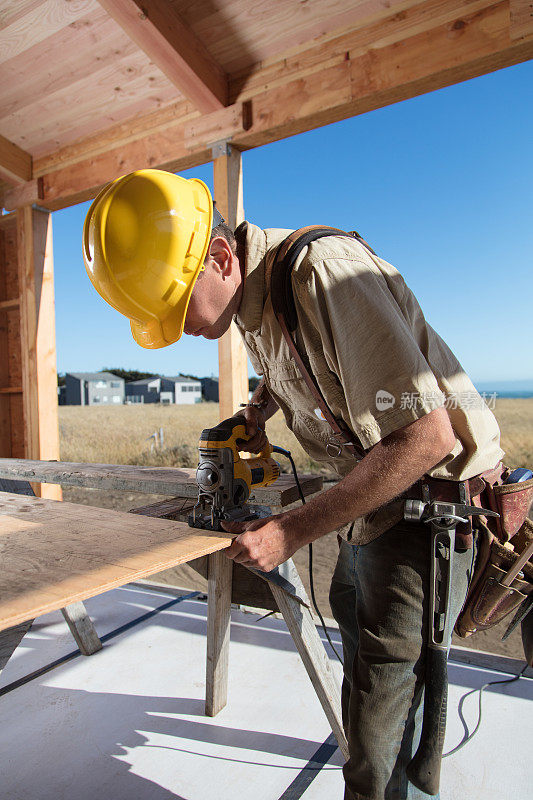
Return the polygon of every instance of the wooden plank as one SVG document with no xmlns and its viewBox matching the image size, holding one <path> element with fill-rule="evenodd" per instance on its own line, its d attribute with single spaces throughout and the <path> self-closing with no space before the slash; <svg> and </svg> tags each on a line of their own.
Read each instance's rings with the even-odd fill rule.
<svg viewBox="0 0 533 800">
<path fill-rule="evenodd" d="M 77 192 L 79 162 L 71 163 L 69 152 L 65 153 L 66 165 L 54 171 L 54 192 L 80 201 L 92 196 L 100 189 L 103 183 L 137 169 L 152 167 L 177 171 L 177 163 L 182 170 L 210 161 L 213 135 L 231 136 L 235 132 L 238 118 L 240 129 L 245 130 L 246 114 L 242 104 L 238 103 L 235 108 L 222 109 L 219 121 L 214 113 L 203 125 L 191 130 L 174 117 L 181 111 L 187 111 L 188 107 L 180 104 L 172 108 L 171 114 L 164 110 L 162 119 L 153 115 L 148 122 L 146 135 L 140 138 L 126 125 L 121 128 L 124 138 L 124 145 L 105 149 L 106 139 L 98 146 L 94 143 L 96 154 L 85 163 L 86 170 L 85 187 Z M 16 208 L 25 202 L 21 187 L 5 193 L 4 202 L 6 208 Z M 50 194 L 47 175 L 41 175 L 42 197 L 38 203 L 45 203 L 45 196 Z M 63 203 L 54 201 L 47 206 L 59 208 Z M 185 130 L 189 135 L 188 146 L 184 141 Z M 187 123 L 191 115 L 187 113 L 184 118 Z M 194 138 L 194 150 L 190 149 Z"/>
<path fill-rule="evenodd" d="M 248 401 L 248 361 L 242 338 L 233 321 L 229 329 L 218 341 L 219 375 L 219 411 L 221 420 L 228 418 L 238 409 L 239 405 Z M 226 146 L 226 153 L 214 159 L 213 165 L 214 175 L 214 197 L 218 209 L 232 230 L 236 228 L 244 218 L 242 159 L 241 153 L 233 147 Z"/>
<path fill-rule="evenodd" d="M 230 138 L 236 134 L 244 131 L 250 125 L 247 116 L 247 110 L 243 103 L 238 102 L 222 110 L 197 117 L 183 127 L 185 148 L 194 151 L 197 147 L 201 147 Z"/>
<path fill-rule="evenodd" d="M 170 127 L 178 125 L 185 125 L 190 119 L 199 118 L 199 113 L 190 102 L 183 99 L 157 109 L 148 113 L 139 111 L 134 118 L 112 125 L 89 136 L 85 135 L 80 141 L 59 148 L 40 157 L 34 153 L 33 169 L 36 176 L 42 176 L 52 171 L 73 165 L 88 157 L 94 158 L 99 155 L 103 155 L 119 146 L 124 147 L 144 137 L 152 136 Z"/>
<path fill-rule="evenodd" d="M 31 155 L 8 139 L 0 134 L 0 178 L 12 184 L 18 185 L 32 179 L 32 159 Z"/>
<path fill-rule="evenodd" d="M 228 547 L 233 536 L 192 529 L 185 523 L 146 517 L 87 506 L 83 506 L 1 492 L 0 497 L 0 550 L 3 568 L 0 577 L 0 631 L 44 613 L 61 608 L 137 579 Z"/>
<path fill-rule="evenodd" d="M 440 25 L 450 25 L 460 19 L 466 10 L 464 0 L 426 0 L 411 4 L 402 4 L 402 8 L 396 13 L 389 13 L 375 21 L 349 29 L 333 37 L 321 37 L 320 41 L 307 42 L 285 55 L 283 59 L 275 58 L 264 60 L 242 71 L 233 73 L 230 82 L 230 97 L 246 100 L 269 88 L 273 89 L 299 78 L 306 77 L 343 62 L 347 57 L 351 59 L 366 52 L 394 44 L 412 36 L 429 31 Z M 468 4 L 468 13 L 472 14 L 483 10 L 494 3 L 489 0 L 471 0 Z"/>
<path fill-rule="evenodd" d="M 131 56 L 137 49 L 135 43 L 112 21 L 104 10 L 98 6 L 80 24 L 65 27 L 2 64 L 3 85 L 0 101 L 0 119 L 25 107 L 45 96 L 58 92 L 100 70 L 108 68 L 112 62 L 119 64 L 124 57 Z M 51 58 L 51 53 L 60 53 L 62 58 Z"/>
<path fill-rule="evenodd" d="M 458 646 L 451 646 L 448 659 L 452 663 L 467 664 L 483 669 L 517 675 L 521 673 L 524 668 L 524 660 L 514 658 Z M 528 666 L 524 673 L 524 677 L 533 678 L 533 668 Z"/>
<path fill-rule="evenodd" d="M 80 600 L 61 609 L 64 618 L 82 654 L 86 656 L 90 656 L 102 649 L 102 645 L 92 621 L 88 615 L 84 605 Z"/>
<path fill-rule="evenodd" d="M 104 8 L 172 82 L 184 96 L 191 100 L 203 113 L 210 113 L 227 105 L 228 91 L 227 76 L 202 43 L 183 22 L 173 6 L 163 0 L 152 0 L 148 3 L 136 2 L 132 0 L 99 0 Z"/>
<path fill-rule="evenodd" d="M 6 300 L 0 300 L 0 310 L 7 310 L 18 309 L 20 304 L 20 299 L 18 298 L 14 298 Z"/>
<path fill-rule="evenodd" d="M 22 392 L 22 386 L 17 386 L 19 387 L 1 387 L 0 390 L 0 394 L 21 394 Z"/>
<path fill-rule="evenodd" d="M 274 584 L 270 584 L 270 588 L 285 621 L 338 743 L 340 749 L 345 758 L 349 758 L 348 745 L 345 736 L 342 723 L 340 695 L 340 688 L 331 668 L 330 661 L 318 633 L 309 608 L 301 604 L 290 595 Z"/>
<path fill-rule="evenodd" d="M 207 630 L 206 691 L 205 712 L 207 716 L 215 716 L 227 703 L 228 666 L 229 660 L 230 624 L 232 578 L 233 562 L 223 552 L 216 552 L 208 556 L 208 607 Z"/>
<path fill-rule="evenodd" d="M 20 308 L 20 323 L 22 366 L 22 380 L 24 415 L 25 455 L 31 458 L 59 458 L 59 440 L 55 330 L 55 318 L 51 216 L 48 212 L 24 206 L 17 214 L 19 261 Z M 41 491 L 42 496 L 62 499 L 60 486 L 46 486 Z"/>
<path fill-rule="evenodd" d="M 7 663 L 27 632 L 28 632 L 34 620 L 28 620 L 13 627 L 0 631 L 0 673 Z"/>
<path fill-rule="evenodd" d="M 10 300 L 1 300 L 0 306 L 4 305 L 4 313 L 0 313 L 0 388 L 9 385 L 9 363 L 8 316 L 5 305 Z M 9 396 L 0 396 L 0 456 L 11 456 L 11 433 L 10 400 Z M 0 230 L 0 298 L 6 297 L 6 231 L 4 225 Z M 16 220 L 11 219 L 11 225 L 16 224 Z"/>
<path fill-rule="evenodd" d="M 509 4 L 503 0 L 473 13 L 462 14 L 453 21 L 435 25 L 431 28 L 374 50 L 367 46 L 363 53 L 345 53 L 345 61 L 307 75 L 292 74 L 285 86 L 260 85 L 252 96 L 252 126 L 234 137 L 233 142 L 242 149 L 258 146 L 326 124 L 523 61 L 533 56 L 533 41 L 511 41 L 509 35 Z M 99 186 L 131 169 L 149 166 L 158 166 L 181 170 L 209 160 L 210 154 L 199 145 L 194 153 L 179 146 L 183 135 L 178 124 L 170 130 L 153 135 L 71 166 L 66 170 L 49 171 L 44 177 L 44 204 L 54 209 L 90 197 Z M 396 24 L 402 25 L 401 15 Z"/>
<path fill-rule="evenodd" d="M 113 489 L 152 494 L 168 495 L 173 497 L 197 499 L 198 489 L 195 478 L 195 470 L 163 467 L 142 467 L 126 465 L 115 465 L 31 460 L 11 458 L 0 458 L 0 478 L 29 480 L 34 482 L 53 483 L 102 489 Z M 265 505 L 283 507 L 298 500 L 298 491 L 292 475 L 282 474 L 272 486 L 256 488 L 249 499 Z M 306 497 L 322 489 L 322 476 L 304 475 L 299 476 L 303 492 Z"/>
<path fill-rule="evenodd" d="M 295 2 L 291 0 L 278 0 L 274 3 L 266 3 L 262 0 L 233 1 L 217 4 L 204 0 L 185 4 L 180 0 L 180 12 L 228 73 L 241 69 L 248 69 L 253 65 L 279 56 L 311 42 L 323 42 L 343 29 L 358 27 L 372 20 L 385 16 L 393 11 L 402 11 L 413 3 L 402 0 L 340 0 L 330 0 L 326 3 Z"/>
<path fill-rule="evenodd" d="M 3 198 L 4 209 L 13 210 L 26 205 L 31 205 L 38 202 L 44 198 L 43 178 L 37 178 L 5 191 Z"/>
<path fill-rule="evenodd" d="M 83 655 L 91 655 L 101 649 L 102 645 L 91 620 L 82 602 L 81 601 L 60 609 Z M 26 481 L 6 480 L 0 478 L 0 491 L 21 495 L 35 497 L 30 483 Z M 0 642 L 4 635 L 10 632 L 0 632 Z"/>
<path fill-rule="evenodd" d="M 533 3 L 529 0 L 510 0 L 510 36 L 512 40 L 518 40 L 533 36 Z"/>
<path fill-rule="evenodd" d="M 176 99 L 178 95 L 175 88 L 166 77 L 142 52 L 137 51 L 98 68 L 97 64 L 89 73 L 64 87 L 39 96 L 32 102 L 2 118 L 1 122 L 3 135 L 19 142 L 20 132 L 24 132 L 24 147 L 32 153 L 55 150 L 58 144 L 72 142 L 83 135 L 87 136 L 137 113 L 146 113 Z"/>
<path fill-rule="evenodd" d="M 31 4 L 26 13 L 14 17 L 0 31 L 0 64 L 21 53 L 60 30 L 91 14 L 97 7 L 95 0 L 72 0 L 66 3 L 48 2 L 48 0 L 43 0 L 38 4 Z"/>
</svg>

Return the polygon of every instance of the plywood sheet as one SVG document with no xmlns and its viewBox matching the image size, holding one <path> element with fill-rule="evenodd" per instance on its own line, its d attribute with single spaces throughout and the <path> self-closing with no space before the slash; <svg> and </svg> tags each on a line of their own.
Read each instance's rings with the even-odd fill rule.
<svg viewBox="0 0 533 800">
<path fill-rule="evenodd" d="M 0 492 L 0 631 L 39 615 L 98 594 L 131 581 L 228 547 L 232 539 L 230 535 L 192 529 L 185 523 L 141 516 L 91 507 Z"/>
</svg>

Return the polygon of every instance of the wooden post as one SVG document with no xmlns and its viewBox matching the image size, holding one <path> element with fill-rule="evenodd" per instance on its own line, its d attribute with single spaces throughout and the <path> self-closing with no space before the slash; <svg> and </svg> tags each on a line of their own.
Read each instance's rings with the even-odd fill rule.
<svg viewBox="0 0 533 800">
<path fill-rule="evenodd" d="M 222 552 L 217 552 L 208 556 L 208 609 L 207 632 L 206 689 L 205 713 L 209 716 L 214 716 L 226 705 L 227 699 L 228 667 L 230 635 L 230 616 L 233 561 Z"/>
<path fill-rule="evenodd" d="M 219 340 L 219 407 L 221 420 L 228 418 L 236 411 L 240 403 L 248 402 L 248 376 L 246 352 L 239 333 L 232 322 L 230 329 Z M 242 163 L 241 152 L 224 143 L 221 147 L 222 154 L 214 158 L 214 192 L 217 208 L 232 229 L 244 220 Z"/>
<path fill-rule="evenodd" d="M 22 386 L 24 417 L 25 457 L 30 459 L 59 460 L 59 443 L 55 327 L 55 312 L 53 274 L 52 227 L 50 212 L 25 205 L 17 211 L 18 267 L 19 271 Z M 40 496 L 62 500 L 61 488 L 56 485 L 41 485 Z"/>
<path fill-rule="evenodd" d="M 61 609 L 64 618 L 82 654 L 86 656 L 92 655 L 102 649 L 102 644 L 98 636 L 92 620 L 88 615 L 84 605 L 80 600 L 71 604 Z"/>
</svg>

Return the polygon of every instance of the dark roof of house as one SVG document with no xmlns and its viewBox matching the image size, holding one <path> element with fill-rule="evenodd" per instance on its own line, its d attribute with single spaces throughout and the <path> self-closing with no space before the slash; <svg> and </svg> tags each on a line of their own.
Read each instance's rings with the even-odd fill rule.
<svg viewBox="0 0 533 800">
<path fill-rule="evenodd" d="M 72 373 L 70 372 L 65 374 L 80 380 L 85 380 L 89 381 L 98 380 L 118 380 L 123 381 L 123 379 L 116 375 L 112 373 L 108 372 L 92 372 Z"/>
<path fill-rule="evenodd" d="M 146 385 L 152 382 L 161 378 L 161 376 L 154 376 L 150 378 L 148 378 L 140 379 L 132 381 L 128 381 L 126 385 Z"/>
<path fill-rule="evenodd" d="M 200 383 L 195 379 L 187 378 L 183 376 L 154 376 L 154 377 L 142 379 L 137 380 L 128 382 L 128 385 L 146 385 L 158 379 L 165 380 L 176 383 Z"/>
<path fill-rule="evenodd" d="M 182 382 L 191 383 L 197 383 L 201 382 L 197 379 L 193 378 L 188 378 L 181 375 L 177 376 L 164 376 L 168 380 L 179 383 L 184 383 Z"/>
</svg>

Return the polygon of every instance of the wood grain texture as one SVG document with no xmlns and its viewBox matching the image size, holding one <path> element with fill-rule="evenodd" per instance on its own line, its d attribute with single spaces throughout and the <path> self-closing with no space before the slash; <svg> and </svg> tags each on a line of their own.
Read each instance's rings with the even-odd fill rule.
<svg viewBox="0 0 533 800">
<path fill-rule="evenodd" d="M 22 390 L 24 419 L 25 455 L 31 458 L 59 458 L 59 440 L 55 330 L 55 315 L 51 216 L 48 212 L 25 206 L 17 212 L 20 300 L 20 330 L 22 373 Z M 46 486 L 41 491 L 41 495 L 59 500 L 62 496 L 60 486 Z"/>
<path fill-rule="evenodd" d="M 208 607 L 207 632 L 206 687 L 205 710 L 206 715 L 213 717 L 227 704 L 227 697 L 230 633 L 230 621 L 233 562 L 223 553 L 217 552 L 208 556 Z"/>
<path fill-rule="evenodd" d="M 229 329 L 218 341 L 219 379 L 219 411 L 221 420 L 231 417 L 241 404 L 248 402 L 248 361 L 242 338 L 233 321 Z M 213 165 L 214 177 L 214 197 L 219 211 L 233 231 L 244 219 L 242 156 L 240 151 L 228 146 L 226 154 L 214 159 Z"/>
<path fill-rule="evenodd" d="M 88 615 L 84 605 L 80 600 L 61 609 L 64 618 L 82 654 L 86 656 L 92 655 L 102 649 L 102 645 L 92 621 Z"/>
<path fill-rule="evenodd" d="M 0 630 L 0 672 L 4 668 L 14 652 L 33 623 L 33 620 L 28 620 L 13 627 L 4 630 Z"/>
<path fill-rule="evenodd" d="M 32 158 L 30 154 L 0 134 L 0 177 L 6 181 L 16 185 L 31 180 L 32 176 Z"/>
<path fill-rule="evenodd" d="M 343 755 L 347 760 L 349 756 L 348 746 L 342 724 L 340 694 L 340 688 L 331 668 L 330 661 L 318 633 L 309 608 L 301 604 L 282 589 L 274 584 L 270 584 L 271 591 L 282 614 L 331 727 Z"/>
<path fill-rule="evenodd" d="M 60 609 L 70 604 L 101 593 L 109 589 L 230 546 L 232 537 L 228 534 L 215 534 L 190 528 L 184 523 L 144 517 L 126 513 L 0 492 L 0 551 L 3 567 L 0 577 L 0 629 L 4 629 L 49 611 Z"/>
<path fill-rule="evenodd" d="M 60 2 L 43 0 L 39 4 L 27 3 L 25 9 L 26 13 L 13 15 L 6 25 L 0 29 L 0 64 L 22 53 L 53 34 L 82 18 L 89 15 L 98 8 L 96 0 L 71 0 L 67 2 Z"/>
<path fill-rule="evenodd" d="M 0 478 L 19 479 L 103 489 L 114 489 L 175 497 L 197 499 L 198 493 L 194 469 L 140 467 L 127 465 L 116 465 L 60 462 L 2 458 L 0 462 Z M 293 477 L 283 473 L 272 486 L 256 488 L 249 499 L 268 506 L 286 506 L 298 499 L 298 492 Z M 312 475 L 301 475 L 300 482 L 305 496 L 310 495 L 322 489 L 322 477 Z"/>
<path fill-rule="evenodd" d="M 489 72 L 533 57 L 533 42 L 530 38 L 511 41 L 509 33 L 509 0 L 480 5 L 477 1 L 459 8 L 456 0 L 426 0 L 421 6 L 434 9 L 437 16 L 410 17 L 410 9 L 389 15 L 385 21 L 383 45 L 374 49 L 371 41 L 362 42 L 330 60 L 328 48 L 324 50 L 322 63 L 313 65 L 311 74 L 304 56 L 300 70 L 297 62 L 292 64 L 287 80 L 283 79 L 284 59 L 279 59 L 277 79 L 271 86 L 267 70 L 264 82 L 258 72 L 254 77 L 255 84 L 251 96 L 252 114 L 251 127 L 233 137 L 233 144 L 242 149 L 258 146 Z M 183 127 L 178 121 L 175 125 L 122 147 L 117 143 L 107 152 L 44 174 L 44 205 L 54 209 L 90 197 L 103 184 L 123 173 L 140 167 L 157 166 L 179 171 L 211 159 L 210 150 L 199 142 L 194 152 L 184 147 Z M 395 26 L 401 30 L 401 38 L 395 37 Z M 233 95 L 234 100 L 244 99 L 238 93 Z"/>
<path fill-rule="evenodd" d="M 163 0 L 152 0 L 148 3 L 143 4 L 134 0 L 100 0 L 101 4 L 113 18 L 172 82 L 183 95 L 189 99 L 204 113 L 209 113 L 227 105 L 228 91 L 227 76 L 211 55 L 203 43 L 182 21 L 173 6 Z"/>
<path fill-rule="evenodd" d="M 533 3 L 529 0 L 510 0 L 510 35 L 512 40 L 518 40 L 527 38 L 533 36 Z"/>
</svg>

